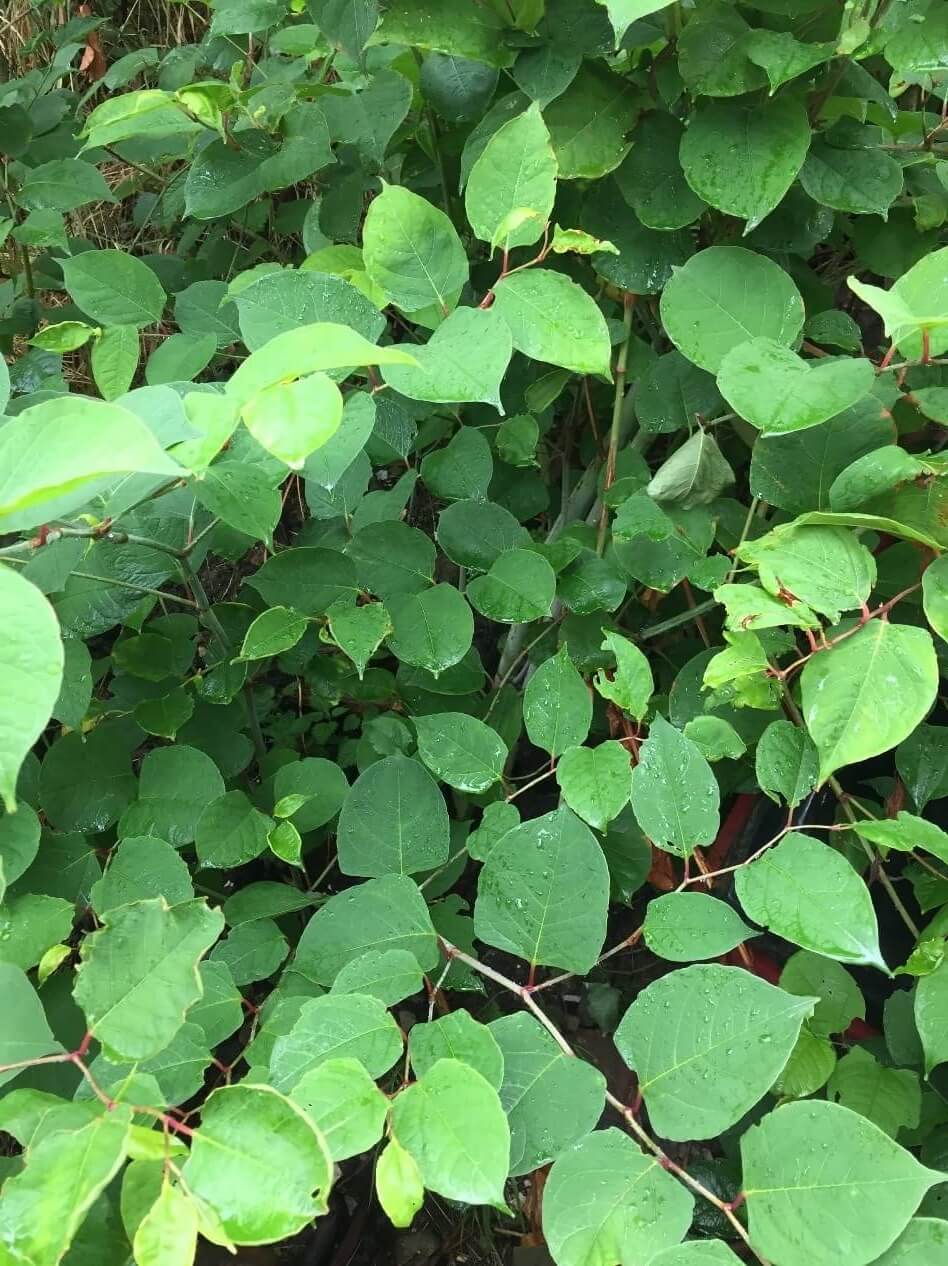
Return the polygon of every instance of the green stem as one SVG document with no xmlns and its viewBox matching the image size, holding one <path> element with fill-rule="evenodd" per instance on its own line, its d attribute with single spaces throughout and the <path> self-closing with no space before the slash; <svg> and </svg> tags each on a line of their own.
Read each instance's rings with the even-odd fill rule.
<svg viewBox="0 0 948 1266">
<path fill-rule="evenodd" d="M 628 355 L 631 338 L 633 310 L 637 296 L 627 290 L 623 297 L 623 339 L 619 349 L 615 374 L 615 385 L 608 451 L 607 452 L 603 493 L 615 482 L 616 462 L 620 439 Z M 602 557 L 605 548 L 608 525 L 608 508 L 604 503 L 600 515 L 597 542 L 597 554 Z"/>
</svg>

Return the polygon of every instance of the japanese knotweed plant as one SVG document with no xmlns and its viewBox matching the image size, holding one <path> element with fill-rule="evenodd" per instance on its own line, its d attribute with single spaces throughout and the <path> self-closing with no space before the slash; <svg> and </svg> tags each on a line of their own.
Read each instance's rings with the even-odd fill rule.
<svg viewBox="0 0 948 1266">
<path fill-rule="evenodd" d="M 9 24 L 24 73 L 0 85 L 0 235 L 7 266 L 0 295 L 0 1017 L 0 1266 L 190 1266 L 199 1236 L 222 1249 L 290 1240 L 359 1190 L 399 1228 L 420 1217 L 426 1191 L 478 1212 L 499 1245 L 545 1244 L 555 1266 L 943 1266 L 948 1260 L 948 720 L 942 677 L 948 618 L 948 6 L 940 0 L 390 0 L 215 0 L 206 11 L 168 5 L 172 41 L 134 47 L 119 16 L 45 5 Z"/>
</svg>

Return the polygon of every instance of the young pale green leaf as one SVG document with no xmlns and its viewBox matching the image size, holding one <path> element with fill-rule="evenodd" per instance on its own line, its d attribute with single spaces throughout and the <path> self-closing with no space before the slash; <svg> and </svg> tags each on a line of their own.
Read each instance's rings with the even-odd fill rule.
<svg viewBox="0 0 948 1266">
<path fill-rule="evenodd" d="M 788 1060 L 806 1016 L 811 1015 L 816 999 L 793 996 L 739 968 L 700 964 L 672 972 L 647 987 L 636 998 L 614 1034 L 617 1047 L 624 1060 L 634 1069 L 654 1128 L 663 1137 L 676 1140 L 711 1138 L 734 1125 L 768 1090 Z"/>
<path fill-rule="evenodd" d="M 451 1199 L 473 1204 L 489 1204 L 506 1211 L 503 1188 L 509 1169 L 510 1131 L 496 1089 L 470 1065 L 450 1058 L 439 1060 L 414 1083 L 397 1096 L 392 1106 L 392 1137 L 414 1158 L 425 1187 Z"/>
<path fill-rule="evenodd" d="M 712 102 L 699 106 L 681 140 L 680 157 L 685 179 L 698 196 L 713 207 L 746 221 L 745 234 L 755 228 L 781 201 L 800 170 L 810 145 L 810 127 L 804 105 L 791 96 L 782 96 L 764 103 Z"/>
<path fill-rule="evenodd" d="M 556 769 L 556 778 L 566 804 L 581 818 L 596 830 L 604 830 L 628 802 L 631 788 L 631 769 L 629 752 L 621 743 L 611 740 L 594 747 L 579 746 L 568 748 L 562 755 Z"/>
<path fill-rule="evenodd" d="M 463 659 L 472 646 L 474 629 L 473 614 L 462 594 L 450 584 L 442 583 L 418 593 L 410 593 L 402 597 L 387 599 L 394 629 L 387 640 L 391 651 L 402 663 L 427 670 L 436 677 Z"/>
<path fill-rule="evenodd" d="M 863 880 L 841 853 L 814 837 L 793 831 L 757 860 L 739 870 L 735 878 L 737 895 L 748 917 L 792 943 L 844 963 L 864 964 L 888 971 L 880 951 L 878 926 L 870 895 Z"/>
<path fill-rule="evenodd" d="M 637 21 L 663 10 L 672 0 L 595 0 L 606 8 L 615 33 L 616 47 L 620 46 L 628 27 Z"/>
<path fill-rule="evenodd" d="M 694 1204 L 691 1194 L 657 1163 L 657 1159 L 642 1152 L 633 1140 L 616 1128 L 594 1132 L 554 1163 L 543 1194 L 543 1229 L 552 1257 L 559 1266 L 586 1266 L 590 1263 L 652 1261 L 655 1254 L 680 1242 L 690 1226 Z"/>
<path fill-rule="evenodd" d="M 463 246 L 448 216 L 425 199 L 402 186 L 385 185 L 381 194 L 373 200 L 363 226 L 363 259 L 368 276 L 397 306 L 409 312 L 436 305 L 445 316 L 456 304 L 458 295 L 468 278 L 468 262 Z"/>
<path fill-rule="evenodd" d="M 824 358 L 806 362 L 789 348 L 771 338 L 758 337 L 733 347 L 722 359 L 717 375 L 717 383 L 722 394 L 737 413 L 765 434 L 782 434 L 816 426 L 854 406 L 870 392 L 874 381 L 874 368 L 866 358 Z"/>
<path fill-rule="evenodd" d="M 418 1165 L 411 1155 L 392 1137 L 386 1144 L 378 1158 L 375 1171 L 375 1191 L 381 1207 L 396 1228 L 408 1227 L 424 1202 L 424 1185 Z"/>
<path fill-rule="evenodd" d="M 853 829 L 863 838 L 879 846 L 909 852 L 918 849 L 931 854 L 948 865 L 948 834 L 938 826 L 906 811 L 899 811 L 894 819 L 860 820 L 853 824 Z"/>
<path fill-rule="evenodd" d="M 568 1057 L 537 1020 L 521 1012 L 492 1021 L 489 1028 L 500 1048 L 503 1058 L 503 1077 L 499 1093 L 509 1124 L 511 1137 L 510 1164 L 511 1177 L 529 1173 L 565 1153 L 593 1129 L 602 1113 L 605 1091 L 605 1079 L 599 1070 L 585 1060 Z"/>
<path fill-rule="evenodd" d="M 186 901 L 170 908 L 162 896 L 131 903 L 107 912 L 102 929 L 86 936 L 82 948 L 82 960 L 74 990 L 74 998 L 83 1011 L 89 1027 L 109 1057 L 116 1061 L 141 1061 L 157 1054 L 169 1043 L 183 1023 L 188 1008 L 202 997 L 202 987 L 197 963 L 223 931 L 224 920 L 220 910 L 211 910 L 203 900 Z"/>
<path fill-rule="evenodd" d="M 245 634 L 238 658 L 242 660 L 252 661 L 278 655 L 296 645 L 302 637 L 308 626 L 308 618 L 287 607 L 274 606 L 256 617 Z"/>
<path fill-rule="evenodd" d="M 278 383 L 260 392 L 244 405 L 241 415 L 247 428 L 261 446 L 295 470 L 302 469 L 306 458 L 329 441 L 337 431 L 342 421 L 343 401 L 338 386 L 323 373 L 315 373 L 290 383 Z"/>
<path fill-rule="evenodd" d="M 480 240 L 500 246 L 505 252 L 537 242 L 552 211 L 556 189 L 557 163 L 538 104 L 534 103 L 522 114 L 504 124 L 490 139 L 469 173 L 465 193 L 465 206 L 469 222 Z M 510 213 L 521 208 L 526 208 L 536 214 L 497 239 L 498 231 Z"/>
<path fill-rule="evenodd" d="M 423 971 L 431 971 L 438 962 L 438 950 L 430 915 L 423 896 L 414 882 L 405 876 L 390 875 L 351 888 L 330 898 L 309 921 L 298 943 L 294 969 L 317 984 L 331 985 L 343 967 L 371 949 L 399 948 L 412 952 Z"/>
<path fill-rule="evenodd" d="M 782 798 L 790 809 L 794 809 L 816 787 L 819 771 L 819 757 L 815 747 L 805 730 L 785 720 L 779 719 L 770 723 L 758 741 L 755 757 L 755 769 L 757 780 L 762 790 L 773 799 Z"/>
<path fill-rule="evenodd" d="M 67 1128 L 45 1136 L 30 1147 L 26 1165 L 5 1182 L 0 1207 L 0 1237 L 10 1262 L 28 1262 L 37 1266 L 58 1266 L 92 1205 L 114 1177 L 125 1159 L 131 1124 L 130 1112 L 120 1104 L 113 1111 L 99 1115 L 81 1128 Z"/>
<path fill-rule="evenodd" d="M 494 288 L 494 306 L 509 327 L 514 348 L 529 357 L 581 373 L 611 377 L 609 335 L 602 313 L 592 298 L 579 286 L 561 273 L 541 268 L 534 268 L 503 278 Z"/>
<path fill-rule="evenodd" d="M 602 669 L 595 676 L 594 685 L 598 693 L 632 716 L 637 721 L 641 721 L 646 713 L 649 701 L 655 689 L 651 668 L 645 655 L 629 638 L 605 629 L 602 650 L 612 652 L 616 660 L 616 667 L 611 676 L 607 675 L 611 670 Z"/>
<path fill-rule="evenodd" d="M 62 1049 L 50 1028 L 40 1000 L 33 986 L 23 971 L 12 963 L 0 962 L 0 984 L 8 1021 L 0 1041 L 0 1064 L 11 1065 L 56 1053 Z M 19 1069 L 11 1069 L 0 1073 L 0 1088 L 18 1075 Z"/>
<path fill-rule="evenodd" d="M 465 1010 L 458 1010 L 436 1020 L 414 1025 L 409 1036 L 409 1054 L 416 1077 L 421 1078 L 441 1059 L 457 1060 L 477 1070 L 494 1089 L 499 1091 L 504 1077 L 504 1056 L 491 1028 L 478 1022 Z"/>
<path fill-rule="evenodd" d="M 402 1035 L 391 1014 L 377 998 L 361 994 L 333 994 L 305 1001 L 290 1031 L 276 1038 L 271 1056 L 269 1081 L 279 1090 L 289 1093 L 306 1073 L 331 1059 L 356 1058 L 373 1078 L 381 1077 L 400 1057 L 403 1047 Z"/>
<path fill-rule="evenodd" d="M 650 727 L 649 736 L 641 748 L 639 762 L 632 773 L 631 798 L 632 808 L 639 825 L 651 841 L 659 847 L 686 857 L 697 847 L 710 843 L 716 836 L 719 824 L 719 788 L 713 773 L 700 749 L 660 715 L 656 715 Z"/>
<path fill-rule="evenodd" d="M 872 554 L 850 531 L 840 528 L 812 526 L 798 528 L 790 527 L 776 529 L 753 541 L 746 542 L 735 551 L 736 557 L 756 568 L 763 587 L 776 597 L 783 597 L 788 592 L 811 609 L 824 615 L 834 624 L 838 622 L 841 612 L 865 606 L 876 581 L 876 563 Z"/>
<path fill-rule="evenodd" d="M 324 1140 L 303 1109 L 268 1086 L 243 1084 L 223 1087 L 213 1092 L 201 1110 L 201 1127 L 193 1134 L 189 1158 L 182 1169 L 182 1178 L 191 1194 L 211 1207 L 227 1237 L 235 1244 L 268 1244 L 294 1235 L 315 1217 L 326 1211 L 326 1202 L 332 1178 L 332 1162 Z"/>
<path fill-rule="evenodd" d="M 645 943 L 654 954 L 669 961 L 684 962 L 719 958 L 746 940 L 756 935 L 755 931 L 743 922 L 729 904 L 706 893 L 682 891 L 670 893 L 651 899 L 647 909 L 642 931 Z"/>
<path fill-rule="evenodd" d="M 648 484 L 646 491 L 656 502 L 673 502 L 685 509 L 709 503 L 719 496 L 723 489 L 734 482 L 734 473 L 711 434 L 700 428 L 660 466 Z"/>
<path fill-rule="evenodd" d="M 508 756 L 507 746 L 496 731 L 475 717 L 460 712 L 444 712 L 414 719 L 418 739 L 418 753 L 422 761 L 439 779 L 463 792 L 480 793 L 501 779 Z"/>
<path fill-rule="evenodd" d="M 466 591 L 467 597 L 476 610 L 489 619 L 499 623 L 512 624 L 526 623 L 549 616 L 551 607 L 556 594 L 556 576 L 548 561 L 535 551 L 524 549 L 510 549 L 502 553 L 495 559 L 486 575 L 476 577 L 469 582 Z"/>
<path fill-rule="evenodd" d="M 383 378 L 388 385 L 410 399 L 442 403 L 483 402 L 492 405 L 502 412 L 500 386 L 512 355 L 511 331 L 499 311 L 459 306 L 436 329 L 426 345 L 412 349 L 415 365 L 395 364 L 383 368 Z"/>
<path fill-rule="evenodd" d="M 69 295 L 84 313 L 102 326 L 130 326 L 137 329 L 160 321 L 166 302 L 166 294 L 154 271 L 141 260 L 117 249 L 85 251 L 64 260 L 62 264 L 64 283 Z"/>
<path fill-rule="evenodd" d="M 5 424 L 0 435 L 0 528 L 5 532 L 32 527 L 51 519 L 68 517 L 123 473 L 144 473 L 174 477 L 186 473 L 161 448 L 150 430 L 132 412 L 118 406 L 78 395 L 36 404 Z"/>
<path fill-rule="evenodd" d="M 158 1198 L 140 1222 L 133 1241 L 133 1254 L 137 1266 L 191 1266 L 196 1251 L 198 1230 L 198 1213 L 194 1202 L 178 1187 L 173 1187 L 167 1179 L 163 1184 Z"/>
<path fill-rule="evenodd" d="M 948 1060 L 948 963 L 943 963 L 933 972 L 919 980 L 915 990 L 914 1007 L 914 1016 L 924 1055 L 926 1074 L 930 1074 L 936 1066 Z"/>
<path fill-rule="evenodd" d="M 836 1266 L 843 1259 L 855 1266 L 874 1262 L 901 1234 L 926 1191 L 944 1176 L 924 1167 L 869 1120 L 844 1107 L 826 1102 L 807 1101 L 788 1104 L 770 1113 L 745 1133 L 740 1143 L 751 1243 L 759 1252 L 785 1266 Z"/>
<path fill-rule="evenodd" d="M 801 677 L 802 710 L 807 729 L 820 754 L 820 783 L 842 767 L 886 751 L 903 741 L 925 717 L 937 694 L 938 669 L 932 637 L 926 630 L 881 619 L 872 621 L 828 651 L 815 655 L 807 662 Z"/>
<path fill-rule="evenodd" d="M 47 723 L 59 696 L 63 678 L 64 652 L 58 624 L 53 608 L 37 587 L 8 567 L 0 565 L 0 615 L 5 631 L 0 657 L 0 679 L 4 685 L 0 697 L 0 799 L 9 815 L 17 810 L 16 787 L 21 765 Z M 0 843 L 0 855 L 6 863 L 6 851 Z M 17 876 L 7 873 L 6 882 Z M 14 424 L 8 422 L 3 434 Z"/>
<path fill-rule="evenodd" d="M 661 295 L 661 315 L 667 333 L 679 351 L 698 366 L 715 374 L 720 369 L 726 354 L 752 339 L 766 339 L 786 347 L 794 343 L 804 323 L 803 301 L 790 275 L 768 258 L 738 246 L 712 246 L 698 253 L 674 274 Z"/>
<path fill-rule="evenodd" d="M 923 336 L 927 334 L 927 351 L 929 356 L 941 356 L 948 347 L 948 284 L 945 277 L 948 246 L 925 255 L 897 280 L 889 291 L 863 283 L 852 277 L 848 278 L 849 287 L 882 317 L 886 333 L 906 359 L 916 358 L 923 353 Z"/>
<path fill-rule="evenodd" d="M 289 1096 L 315 1124 L 323 1138 L 333 1162 L 337 1163 L 372 1148 L 382 1135 L 388 1108 L 387 1100 L 363 1066 L 357 1059 L 344 1058 L 329 1060 L 310 1070 L 297 1082 Z"/>
<path fill-rule="evenodd" d="M 568 647 L 564 644 L 556 654 L 545 660 L 529 679 L 524 695 L 524 721 L 530 741 L 556 758 L 570 747 L 581 745 L 587 737 L 592 718 L 592 701 L 589 690 L 570 659 Z"/>
<path fill-rule="evenodd" d="M 567 809 L 561 808 L 507 831 L 491 850 L 478 879 L 478 893 L 474 911 L 475 935 L 484 942 L 518 956 L 534 966 L 542 964 L 580 973 L 590 970 L 600 953 L 605 936 L 609 891 L 608 869 L 601 848 L 589 829 Z"/>
<path fill-rule="evenodd" d="M 369 766 L 359 777 L 349 791 L 340 813 L 337 836 L 339 865 L 344 874 L 375 877 L 393 874 L 410 874 L 432 869 L 446 863 L 449 852 L 449 822 L 443 796 L 428 772 L 418 761 L 401 755 L 391 755 Z"/>
</svg>

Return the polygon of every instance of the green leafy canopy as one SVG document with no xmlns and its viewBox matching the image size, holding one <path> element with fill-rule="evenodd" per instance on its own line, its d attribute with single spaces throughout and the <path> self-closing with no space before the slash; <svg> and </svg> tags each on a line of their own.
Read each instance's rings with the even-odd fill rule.
<svg viewBox="0 0 948 1266">
<path fill-rule="evenodd" d="M 586 1266 L 945 1266 L 948 1021 L 948 459 L 948 21 L 938 0 L 757 0 L 218 0 L 197 6 L 22 4 L 0 31 L 0 1179 L 0 1266 L 186 1266 L 246 1249 L 314 1262 L 371 1243 L 370 1256 Z"/>
</svg>

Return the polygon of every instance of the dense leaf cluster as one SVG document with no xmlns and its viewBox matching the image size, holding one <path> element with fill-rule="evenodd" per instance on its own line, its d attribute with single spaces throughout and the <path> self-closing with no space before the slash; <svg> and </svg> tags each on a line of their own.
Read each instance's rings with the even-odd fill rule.
<svg viewBox="0 0 948 1266">
<path fill-rule="evenodd" d="M 432 1192 L 571 1266 L 943 1266 L 948 1260 L 948 724 L 941 681 L 948 625 L 948 9 L 940 0 L 306 0 L 213 0 L 183 40 L 137 45 L 115 20 L 43 7 L 16 26 L 18 73 L 1 85 L 0 480 L 0 1266 L 190 1266 L 200 1237 L 221 1248 L 287 1241 L 339 1206 L 339 1176 L 365 1175 L 391 1224 L 408 1227 Z"/>
</svg>

